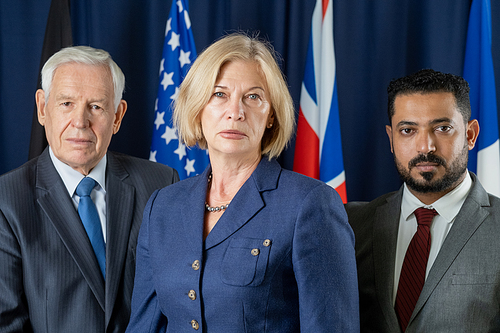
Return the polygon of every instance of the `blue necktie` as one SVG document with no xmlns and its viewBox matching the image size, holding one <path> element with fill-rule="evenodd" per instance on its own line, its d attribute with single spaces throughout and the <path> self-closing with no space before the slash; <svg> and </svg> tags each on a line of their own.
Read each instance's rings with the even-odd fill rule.
<svg viewBox="0 0 500 333">
<path fill-rule="evenodd" d="M 105 277 L 105 244 L 99 216 L 95 205 L 90 196 L 91 191 L 95 187 L 96 183 L 94 179 L 85 176 L 76 188 L 76 193 L 80 198 L 78 206 L 78 212 L 94 251 L 102 273 L 103 277 Z"/>
</svg>

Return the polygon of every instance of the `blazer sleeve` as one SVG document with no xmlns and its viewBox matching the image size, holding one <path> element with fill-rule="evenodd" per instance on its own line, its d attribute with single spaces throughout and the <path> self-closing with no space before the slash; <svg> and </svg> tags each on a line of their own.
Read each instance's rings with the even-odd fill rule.
<svg viewBox="0 0 500 333">
<path fill-rule="evenodd" d="M 23 290 L 21 250 L 16 237 L 10 225 L 4 215 L 0 210 L 0 331 L 9 333 L 31 331 L 31 329 L 25 295 Z"/>
<path fill-rule="evenodd" d="M 299 295 L 299 307 L 301 332 L 359 332 L 359 308 L 356 266 L 354 244 L 354 235 L 348 223 L 346 213 L 340 198 L 333 188 L 326 185 L 321 185 L 314 188 L 304 199 L 298 213 L 293 241 L 292 259 Z"/>
<path fill-rule="evenodd" d="M 145 332 L 154 333 L 163 333 L 166 329 L 166 319 L 162 314 L 155 289 L 153 278 L 153 270 L 150 263 L 149 250 L 149 229 L 150 225 L 149 218 L 152 207 L 159 190 L 156 190 L 150 198 L 145 208 L 143 216 L 143 221 L 139 232 L 136 256 L 136 271 L 132 299 L 130 320 L 127 328 L 126 333 Z"/>
</svg>

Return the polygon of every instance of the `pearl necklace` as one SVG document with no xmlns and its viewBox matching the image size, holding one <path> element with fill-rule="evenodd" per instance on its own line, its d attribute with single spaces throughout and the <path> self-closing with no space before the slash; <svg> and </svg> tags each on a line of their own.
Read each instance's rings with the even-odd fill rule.
<svg viewBox="0 0 500 333">
<path fill-rule="evenodd" d="M 206 210 L 210 212 L 216 212 L 223 211 L 228 208 L 229 204 L 213 207 L 209 206 L 208 203 L 205 203 Z"/>
<path fill-rule="evenodd" d="M 207 202 L 205 202 L 205 207 L 208 212 L 215 212 L 213 213 L 221 212 L 225 211 L 228 208 L 229 204 L 230 203 L 224 204 L 226 205 L 217 206 L 213 207 L 209 206 Z M 208 178 L 209 187 L 211 185 L 212 175 L 212 173 L 211 172 Z"/>
</svg>

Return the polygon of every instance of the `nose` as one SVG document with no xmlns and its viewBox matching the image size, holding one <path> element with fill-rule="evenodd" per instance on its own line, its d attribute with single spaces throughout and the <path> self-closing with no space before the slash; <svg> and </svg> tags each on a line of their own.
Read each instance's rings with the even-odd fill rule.
<svg viewBox="0 0 500 333">
<path fill-rule="evenodd" d="M 73 109 L 71 113 L 72 121 L 72 125 L 77 128 L 84 128 L 89 127 L 90 119 L 90 113 L 85 106 L 78 106 Z"/>
<path fill-rule="evenodd" d="M 418 153 L 422 154 L 426 154 L 430 153 L 435 152 L 436 148 L 435 143 L 435 139 L 433 134 L 426 131 L 422 131 L 417 135 L 416 148 Z"/>
<path fill-rule="evenodd" d="M 231 98 L 229 101 L 227 108 L 226 113 L 228 119 L 243 121 L 245 118 L 245 113 L 244 104 L 242 100 L 238 98 Z"/>
</svg>

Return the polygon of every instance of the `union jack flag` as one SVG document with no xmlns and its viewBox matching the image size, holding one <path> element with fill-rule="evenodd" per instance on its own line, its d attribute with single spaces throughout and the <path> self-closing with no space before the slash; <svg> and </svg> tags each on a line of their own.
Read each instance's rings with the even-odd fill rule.
<svg viewBox="0 0 500 333">
<path fill-rule="evenodd" d="M 332 0 L 317 0 L 312 19 L 311 33 L 308 48 L 304 78 L 301 91 L 299 117 L 298 121 L 294 163 L 293 170 L 313 178 L 320 179 L 336 189 L 345 204 L 347 201 L 340 130 L 336 75 L 333 28 L 333 11 Z"/>
<path fill-rule="evenodd" d="M 166 26 L 162 59 L 160 64 L 158 96 L 155 105 L 155 114 L 154 129 L 149 160 L 168 165 L 178 171 L 180 179 L 184 179 L 193 176 L 202 172 L 208 164 L 208 156 L 207 152 L 196 147 L 189 148 L 179 141 L 177 130 L 172 124 L 173 104 L 178 95 L 181 82 L 186 75 L 191 65 L 197 57 L 186 0 L 174 0 L 171 9 Z"/>
</svg>

